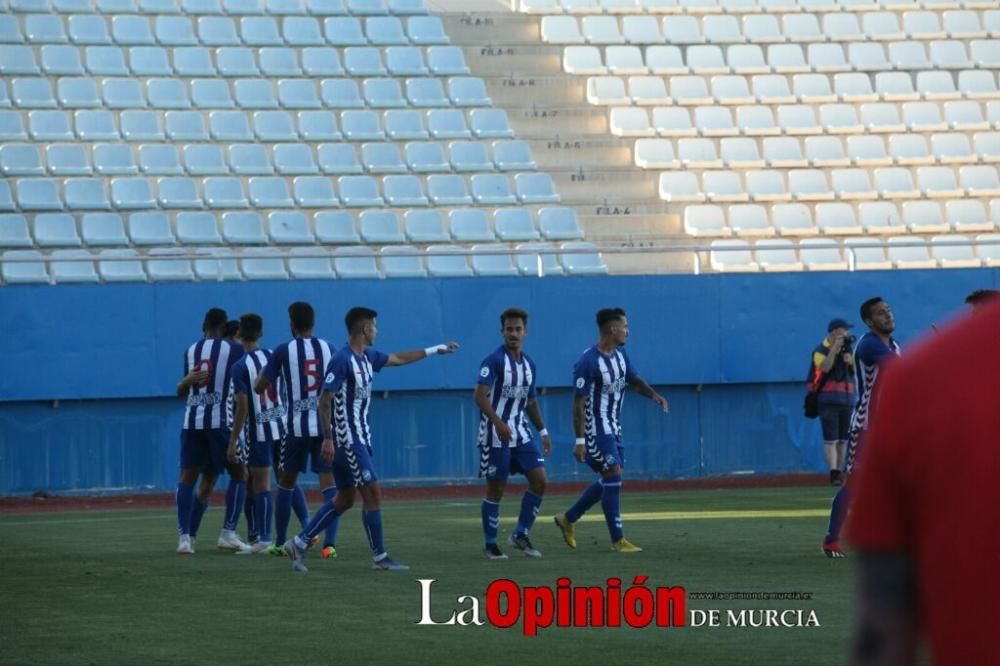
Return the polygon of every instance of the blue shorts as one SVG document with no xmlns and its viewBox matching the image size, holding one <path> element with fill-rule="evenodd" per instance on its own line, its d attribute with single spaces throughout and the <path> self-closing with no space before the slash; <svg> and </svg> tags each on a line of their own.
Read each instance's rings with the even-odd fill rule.
<svg viewBox="0 0 1000 666">
<path fill-rule="evenodd" d="M 273 462 L 273 452 L 276 444 L 280 445 L 280 442 L 255 442 L 242 444 L 246 452 L 244 460 L 249 467 L 260 468 L 264 468 L 271 467 Z"/>
<path fill-rule="evenodd" d="M 218 476 L 227 468 L 227 455 L 230 433 L 227 429 L 196 430 L 192 429 L 185 429 L 181 431 L 180 469 L 197 469 L 207 474 Z"/>
<path fill-rule="evenodd" d="M 350 444 L 342 445 L 338 444 L 336 451 L 332 470 L 337 488 L 360 487 L 370 484 L 378 479 L 373 467 L 372 452 L 368 446 L 360 444 Z"/>
<path fill-rule="evenodd" d="M 526 475 L 532 469 L 544 466 L 544 458 L 533 439 L 514 447 L 504 446 L 481 449 L 481 458 L 480 475 L 490 480 L 505 480 L 512 474 L 519 474 Z"/>
<path fill-rule="evenodd" d="M 332 465 L 326 464 L 322 457 L 321 451 L 323 439 L 321 436 L 313 437 L 300 437 L 286 436 L 281 445 L 279 460 L 279 468 L 284 471 L 299 473 L 305 473 L 307 460 L 311 457 L 311 471 L 315 473 L 331 473 Z"/>
<path fill-rule="evenodd" d="M 621 438 L 609 435 L 601 435 L 586 442 L 586 456 L 584 462 L 594 470 L 599 473 L 616 466 L 624 466 L 625 458 Z"/>
</svg>

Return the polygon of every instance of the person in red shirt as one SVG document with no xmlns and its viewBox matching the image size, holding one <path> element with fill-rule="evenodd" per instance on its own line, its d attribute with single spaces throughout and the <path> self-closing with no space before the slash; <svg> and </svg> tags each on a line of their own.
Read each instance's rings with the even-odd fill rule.
<svg viewBox="0 0 1000 666">
<path fill-rule="evenodd" d="M 845 535 L 858 551 L 857 619 L 851 657 L 852 664 L 914 664 L 920 644 L 925 642 L 934 664 L 1000 664 L 1000 645 L 995 634 L 1000 625 L 1000 575 L 997 568 L 1000 543 L 1000 452 L 997 434 L 1000 430 L 1000 356 L 995 352 L 1000 335 L 1000 301 L 996 301 L 927 340 L 906 357 L 889 363 L 878 387 L 878 399 L 855 480 L 855 493 Z"/>
</svg>

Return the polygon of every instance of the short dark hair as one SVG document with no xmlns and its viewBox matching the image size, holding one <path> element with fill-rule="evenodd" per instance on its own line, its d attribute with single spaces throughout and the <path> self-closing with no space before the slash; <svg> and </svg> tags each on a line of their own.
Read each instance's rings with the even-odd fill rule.
<svg viewBox="0 0 1000 666">
<path fill-rule="evenodd" d="M 519 308 L 511 307 L 503 311 L 500 316 L 501 327 L 504 327 L 507 319 L 521 319 L 526 328 L 528 321 L 528 313 L 524 310 Z"/>
<path fill-rule="evenodd" d="M 362 307 L 352 307 L 347 313 L 345 317 L 345 323 L 348 334 L 353 334 L 357 325 L 365 321 L 374 320 L 379 314 L 373 309 Z"/>
<path fill-rule="evenodd" d="M 223 329 L 222 338 L 231 338 L 236 336 L 240 331 L 240 322 L 236 320 L 231 320 L 226 322 Z"/>
<path fill-rule="evenodd" d="M 298 301 L 291 304 L 288 309 L 291 326 L 295 332 L 303 332 L 310 331 L 314 328 L 315 322 L 315 314 L 311 305 L 306 302 Z"/>
<path fill-rule="evenodd" d="M 253 313 L 246 313 L 241 316 L 238 323 L 240 336 L 243 341 L 250 342 L 255 342 L 261 338 L 263 330 L 263 323 L 260 315 Z"/>
<path fill-rule="evenodd" d="M 1000 296 L 1000 291 L 993 289 L 977 289 L 969 294 L 965 299 L 965 303 L 971 305 L 979 305 L 987 302 Z"/>
<path fill-rule="evenodd" d="M 211 308 L 206 313 L 203 322 L 203 326 L 202 330 L 206 333 L 218 331 L 225 325 L 228 319 L 226 311 L 220 308 Z"/>
<path fill-rule="evenodd" d="M 884 299 L 880 296 L 875 296 L 863 302 L 860 308 L 860 315 L 863 321 L 868 321 L 871 317 L 871 312 L 873 308 L 877 303 L 884 302 Z"/>
<path fill-rule="evenodd" d="M 596 321 L 599 328 L 602 329 L 609 323 L 623 319 L 626 315 L 625 311 L 621 308 L 606 308 L 598 311 L 596 315 Z"/>
</svg>

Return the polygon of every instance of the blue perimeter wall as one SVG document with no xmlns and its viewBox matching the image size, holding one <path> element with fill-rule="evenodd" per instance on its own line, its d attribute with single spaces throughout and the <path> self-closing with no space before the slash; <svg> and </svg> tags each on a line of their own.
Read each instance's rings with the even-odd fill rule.
<svg viewBox="0 0 1000 666">
<path fill-rule="evenodd" d="M 557 447 L 548 463 L 552 479 L 590 478 L 590 471 L 572 461 L 571 370 L 578 353 L 597 339 L 593 316 L 599 307 L 620 306 L 628 311 L 632 332 L 628 350 L 639 372 L 671 400 L 671 414 L 663 417 L 649 401 L 630 395 L 624 410 L 628 473 L 633 477 L 679 478 L 754 472 L 820 471 L 824 468 L 819 424 L 800 417 L 804 380 L 812 348 L 824 337 L 827 320 L 840 315 L 859 325 L 858 305 L 868 296 L 883 295 L 895 311 L 900 342 L 911 342 L 963 312 L 962 299 L 972 289 L 1000 287 L 1000 269 L 576 278 L 494 278 L 361 281 L 204 283 L 62 286 L 7 286 L 0 288 L 0 334 L 7 357 L 0 378 L 0 495 L 49 490 L 172 489 L 176 482 L 182 402 L 172 396 L 182 372 L 182 351 L 197 338 L 205 309 L 224 306 L 232 317 L 253 310 L 265 318 L 265 344 L 271 346 L 288 338 L 286 307 L 293 300 L 309 300 L 317 310 L 317 334 L 339 347 L 345 338 L 342 316 L 352 305 L 366 305 L 380 311 L 378 347 L 386 351 L 419 348 L 454 338 L 463 346 L 459 353 L 381 372 L 371 413 L 377 470 L 386 481 L 399 483 L 468 482 L 476 477 L 478 412 L 470 399 L 480 360 L 500 343 L 498 313 L 510 305 L 526 308 L 531 314 L 526 350 L 538 363 L 542 410 Z"/>
</svg>

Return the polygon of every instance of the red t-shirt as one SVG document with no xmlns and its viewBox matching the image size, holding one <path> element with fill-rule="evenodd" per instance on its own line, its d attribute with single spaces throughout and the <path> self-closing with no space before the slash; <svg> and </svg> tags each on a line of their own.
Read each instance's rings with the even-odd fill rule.
<svg viewBox="0 0 1000 666">
<path fill-rule="evenodd" d="M 918 596 L 917 618 L 936 664 L 1000 664 L 1000 353 L 1000 302 L 967 318 L 888 365 L 879 383 L 879 401 L 859 459 L 857 478 L 852 480 L 853 496 L 845 537 L 861 551 L 906 552 L 913 560 Z"/>
</svg>

